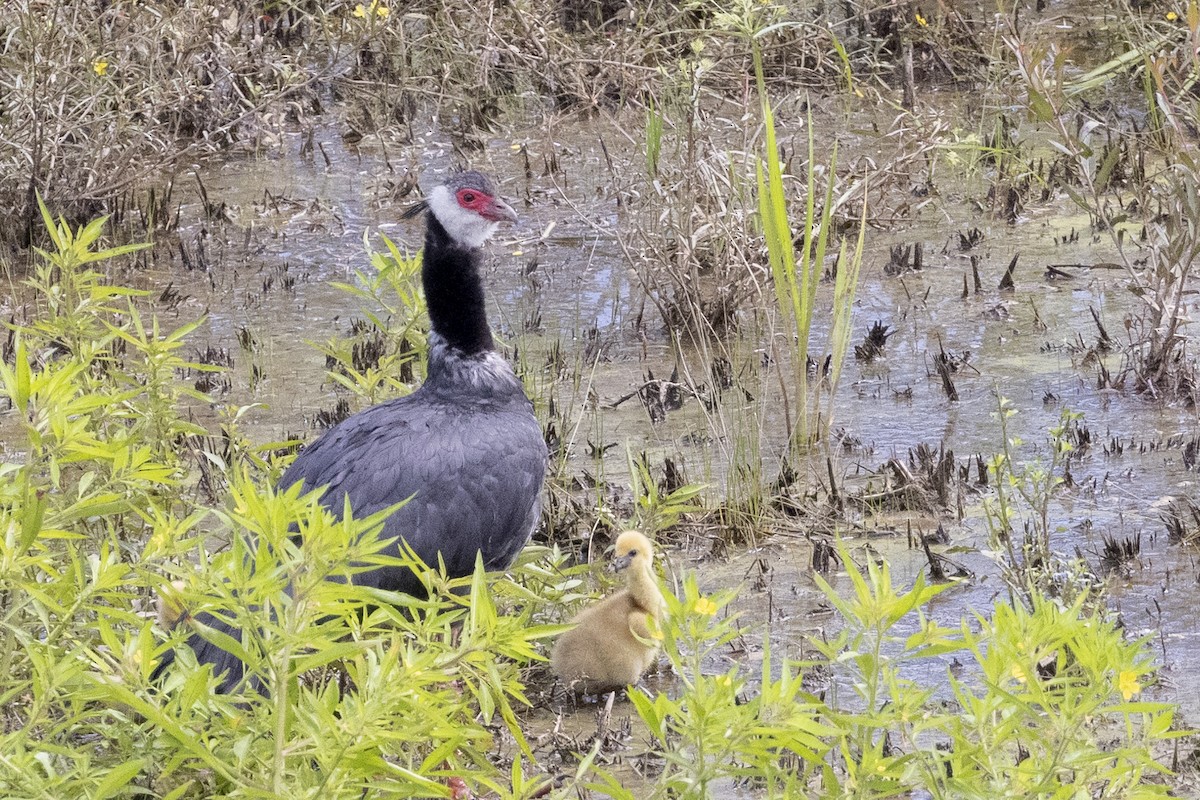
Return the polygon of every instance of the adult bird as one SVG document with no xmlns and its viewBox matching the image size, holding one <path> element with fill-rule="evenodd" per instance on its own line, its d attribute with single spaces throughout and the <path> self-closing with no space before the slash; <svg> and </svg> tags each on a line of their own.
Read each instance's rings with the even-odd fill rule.
<svg viewBox="0 0 1200 800">
<path fill-rule="evenodd" d="M 409 219 L 425 212 L 426 231 L 421 275 L 431 325 L 426 381 L 414 393 L 353 414 L 302 451 L 282 477 L 281 488 L 303 481 L 305 489 L 324 487 L 321 503 L 339 517 L 347 498 L 356 516 L 366 516 L 412 497 L 386 521 L 380 536 L 392 540 L 383 553 L 397 557 L 404 541 L 427 565 L 442 562 L 452 578 L 471 574 L 479 553 L 487 570 L 507 569 L 527 542 L 540 516 L 540 492 L 549 455 L 531 404 L 509 363 L 496 350 L 486 314 L 480 249 L 503 221 L 516 222 L 516 212 L 500 198 L 489 178 L 477 171 L 455 174 L 429 192 L 427 198 L 402 216 Z M 194 631 L 188 641 L 200 663 L 210 663 L 222 677 L 221 691 L 232 691 L 244 677 L 245 666 L 234 656 Z M 425 592 L 419 578 L 405 566 L 381 566 L 355 575 L 356 584 L 421 596 Z M 240 640 L 241 629 L 203 613 L 197 619 Z M 158 672 L 174 659 L 174 652 L 166 654 Z M 263 690 L 257 676 L 251 685 Z"/>
<path fill-rule="evenodd" d="M 602 693 L 635 684 L 656 659 L 659 649 L 652 636 L 651 624 L 657 626 L 663 616 L 664 600 L 653 571 L 653 546 L 647 537 L 638 531 L 625 531 L 616 539 L 613 569 L 626 572 L 626 587 L 579 613 L 572 621 L 574 627 L 562 634 L 556 642 L 551 655 L 551 666 L 554 673 L 568 688 L 580 693 Z"/>
</svg>

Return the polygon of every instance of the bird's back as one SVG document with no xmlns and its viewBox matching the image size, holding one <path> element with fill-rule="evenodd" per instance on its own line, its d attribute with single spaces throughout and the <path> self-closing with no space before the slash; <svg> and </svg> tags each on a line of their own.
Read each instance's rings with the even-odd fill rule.
<svg viewBox="0 0 1200 800">
<path fill-rule="evenodd" d="M 540 493 L 547 459 L 546 448 L 530 403 L 516 383 L 516 391 L 466 393 L 447 391 L 433 380 L 411 395 L 361 411 L 332 429 L 299 455 L 281 480 L 285 487 L 302 480 L 308 489 L 328 485 L 321 502 L 338 515 L 347 496 L 356 516 L 368 515 L 410 497 L 409 502 L 388 519 L 382 537 L 402 537 L 425 562 L 436 567 L 440 554 L 451 576 L 465 576 L 473 570 L 477 552 L 481 552 L 487 569 L 504 569 L 512 562 L 532 533 L 540 513 Z M 371 570 L 355 580 L 384 589 L 419 594 L 422 587 L 410 571 L 395 567 Z M 387 552 L 396 555 L 399 545 L 392 545 Z"/>
</svg>

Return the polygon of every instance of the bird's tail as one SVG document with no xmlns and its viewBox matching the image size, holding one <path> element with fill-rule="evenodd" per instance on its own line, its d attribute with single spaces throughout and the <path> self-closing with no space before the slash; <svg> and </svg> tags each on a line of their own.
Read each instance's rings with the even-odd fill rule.
<svg viewBox="0 0 1200 800">
<path fill-rule="evenodd" d="M 232 693 L 246 677 L 246 666 L 241 659 L 207 638 L 197 629 L 187 638 L 187 645 L 194 652 L 198 665 L 211 664 L 215 675 L 221 680 L 217 690 L 223 693 Z M 243 640 L 241 628 L 205 612 L 182 620 L 180 624 L 195 627 L 199 625 L 212 629 L 242 644 Z M 151 675 L 151 681 L 158 681 L 177 659 L 177 651 L 173 649 L 165 653 Z M 265 696 L 266 690 L 259 675 L 251 675 L 246 684 Z"/>
</svg>

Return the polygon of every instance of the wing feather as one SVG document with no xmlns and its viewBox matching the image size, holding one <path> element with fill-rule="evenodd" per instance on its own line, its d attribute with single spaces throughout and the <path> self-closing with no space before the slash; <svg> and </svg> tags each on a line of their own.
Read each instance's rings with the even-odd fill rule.
<svg viewBox="0 0 1200 800">
<path fill-rule="evenodd" d="M 520 402 L 484 402 L 466 409 L 461 402 L 446 403 L 420 392 L 374 407 L 349 418 L 300 454 L 282 479 L 285 487 L 302 480 L 307 488 L 328 486 L 322 502 L 337 515 L 347 496 L 356 515 L 371 514 L 412 495 L 413 499 L 386 521 L 383 537 L 402 537 L 424 561 L 435 565 L 440 554 L 452 576 L 469 575 L 479 551 L 489 569 L 505 569 L 531 536 L 540 512 L 539 500 L 547 459 L 540 429 L 524 397 Z M 417 593 L 421 587 L 409 570 L 382 569 L 363 578 L 380 588 Z"/>
</svg>

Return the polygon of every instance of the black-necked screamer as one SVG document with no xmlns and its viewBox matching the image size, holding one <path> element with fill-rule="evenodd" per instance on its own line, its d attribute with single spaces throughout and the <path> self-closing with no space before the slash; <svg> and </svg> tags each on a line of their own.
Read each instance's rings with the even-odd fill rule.
<svg viewBox="0 0 1200 800">
<path fill-rule="evenodd" d="M 503 221 L 516 222 L 516 215 L 483 173 L 468 171 L 453 175 L 432 189 L 425 200 L 404 214 L 405 219 L 426 211 L 422 280 L 430 321 L 426 380 L 416 392 L 353 414 L 302 451 L 281 478 L 280 489 L 302 481 L 306 490 L 323 488 L 322 504 L 339 517 L 348 498 L 355 515 L 365 516 L 412 498 L 387 520 L 379 536 L 391 540 L 384 553 L 397 556 L 404 542 L 428 565 L 443 563 L 450 577 L 470 575 L 479 553 L 487 570 L 507 569 L 527 542 L 539 518 L 541 491 L 548 451 L 531 404 L 510 364 L 496 351 L 486 313 L 480 249 Z M 196 631 L 187 640 L 200 663 L 211 663 L 225 692 L 241 683 L 247 665 Z M 356 584 L 421 596 L 424 586 L 409 568 L 386 565 L 355 574 Z M 199 614 L 197 620 L 240 641 L 242 633 L 236 622 Z M 157 672 L 173 660 L 174 653 L 167 653 Z M 249 682 L 261 690 L 261 684 L 254 675 Z"/>
</svg>

